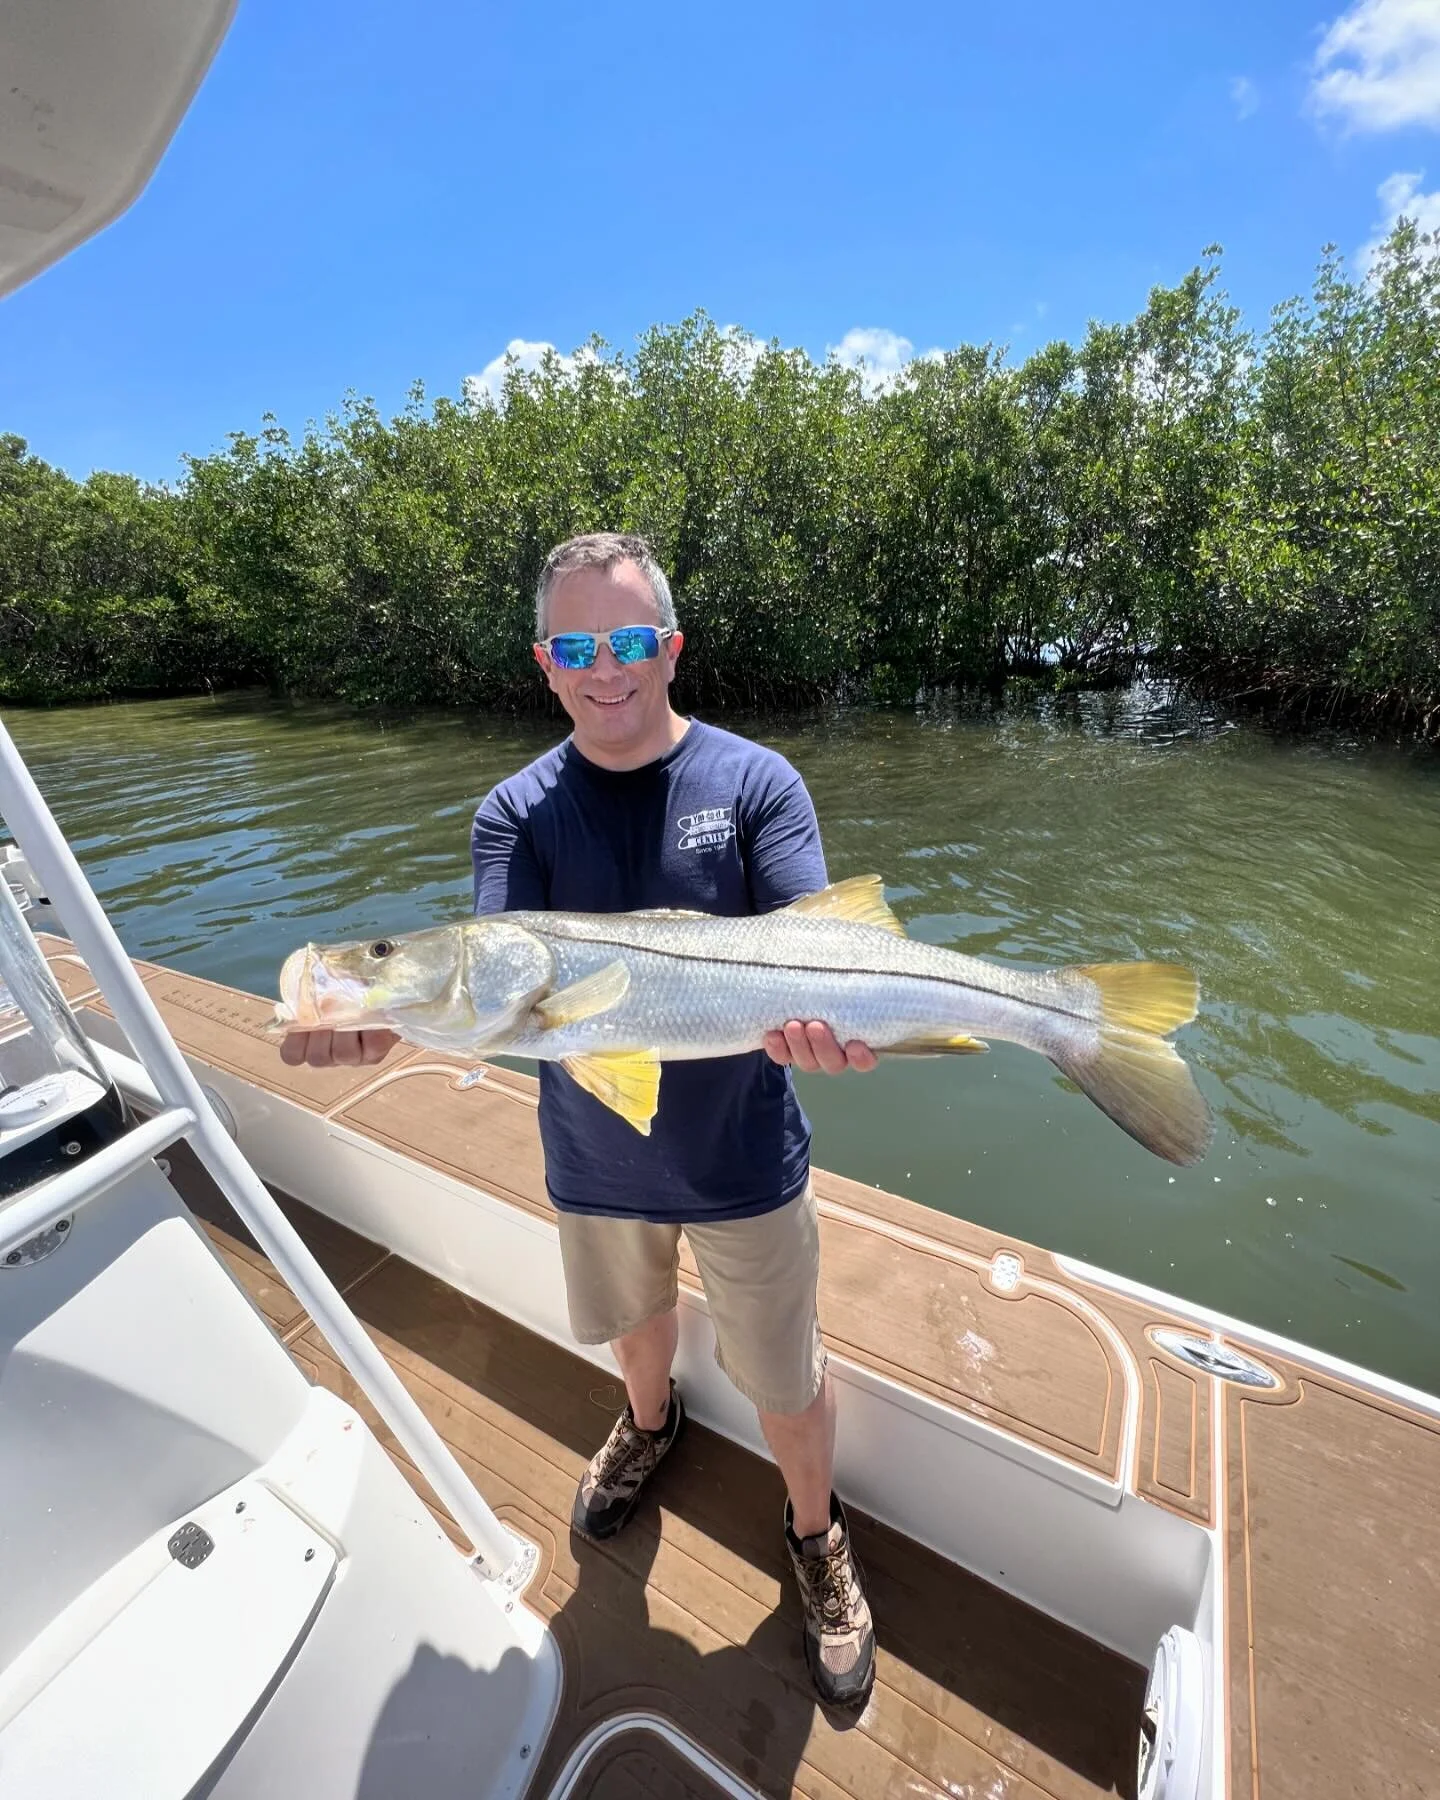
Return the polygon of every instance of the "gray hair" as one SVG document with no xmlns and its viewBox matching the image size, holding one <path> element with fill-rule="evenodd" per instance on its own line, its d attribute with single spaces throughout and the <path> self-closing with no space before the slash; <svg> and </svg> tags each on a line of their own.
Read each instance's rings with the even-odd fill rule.
<svg viewBox="0 0 1440 1800">
<path fill-rule="evenodd" d="M 668 581 L 645 539 L 637 534 L 598 532 L 573 537 L 555 547 L 547 557 L 537 585 L 535 617 L 537 642 L 545 638 L 549 595 L 564 577 L 584 569 L 610 570 L 626 560 L 636 563 L 652 591 L 660 627 L 675 630 L 678 622 Z"/>
</svg>

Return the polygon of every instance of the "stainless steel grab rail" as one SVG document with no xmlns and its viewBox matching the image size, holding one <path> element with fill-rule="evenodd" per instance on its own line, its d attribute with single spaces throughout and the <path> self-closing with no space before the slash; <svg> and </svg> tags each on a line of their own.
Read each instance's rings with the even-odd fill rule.
<svg viewBox="0 0 1440 1800">
<path fill-rule="evenodd" d="M 0 811 L 157 1091 L 165 1111 L 7 1205 L 0 1223 L 0 1245 L 8 1247 L 89 1200 L 182 1135 L 192 1142 L 207 1170 L 402 1446 L 470 1540 L 482 1575 L 499 1580 L 525 1555 L 525 1548 L 488 1506 L 219 1121 L 146 990 L 5 726 L 0 722 Z"/>
</svg>

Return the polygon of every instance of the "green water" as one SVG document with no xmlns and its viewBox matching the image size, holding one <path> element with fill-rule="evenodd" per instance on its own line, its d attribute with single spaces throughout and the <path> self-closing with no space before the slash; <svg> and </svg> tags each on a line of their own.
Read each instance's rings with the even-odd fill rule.
<svg viewBox="0 0 1440 1800">
<path fill-rule="evenodd" d="M 989 1057 L 888 1064 L 872 1075 L 802 1081 L 819 1164 L 1223 1309 L 1435 1391 L 1440 1379 L 1440 762 L 1383 748 L 1274 738 L 1139 691 L 982 717 L 941 709 L 918 715 L 850 711 L 781 722 L 721 720 L 779 747 L 804 773 L 819 811 L 832 876 L 877 870 L 912 934 L 979 955 L 1052 963 L 1148 957 L 1182 959 L 1198 972 L 1205 998 L 1202 1016 L 1178 1038 L 1220 1120 L 1214 1149 L 1199 1168 L 1173 1171 L 1131 1142 L 1035 1056 L 999 1045 Z M 560 734 L 557 725 L 453 714 L 395 721 L 230 697 L 11 714 L 7 721 L 131 952 L 272 996 L 280 960 L 300 941 L 395 932 L 464 914 L 468 904 L 468 821 L 479 796 Z"/>
</svg>

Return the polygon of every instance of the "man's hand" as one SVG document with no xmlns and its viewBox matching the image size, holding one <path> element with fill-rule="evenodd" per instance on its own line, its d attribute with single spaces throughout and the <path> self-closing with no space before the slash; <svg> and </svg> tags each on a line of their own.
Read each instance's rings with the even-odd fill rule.
<svg viewBox="0 0 1440 1800">
<path fill-rule="evenodd" d="M 280 1042 L 281 1061 L 293 1066 L 305 1064 L 315 1068 L 374 1065 L 380 1063 L 399 1039 L 396 1034 L 388 1029 L 374 1028 L 348 1031 L 326 1029 L 290 1033 Z"/>
<path fill-rule="evenodd" d="M 877 1055 L 863 1042 L 854 1039 L 841 1046 L 829 1026 L 821 1022 L 789 1021 L 782 1031 L 770 1031 L 765 1038 L 765 1049 L 772 1059 L 782 1066 L 791 1065 L 805 1073 L 841 1074 L 848 1069 L 867 1073 L 877 1066 Z"/>
</svg>

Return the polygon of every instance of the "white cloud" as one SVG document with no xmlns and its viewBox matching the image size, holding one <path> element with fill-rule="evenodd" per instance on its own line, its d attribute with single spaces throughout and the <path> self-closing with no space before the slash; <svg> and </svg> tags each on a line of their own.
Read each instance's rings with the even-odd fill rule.
<svg viewBox="0 0 1440 1800">
<path fill-rule="evenodd" d="M 1381 247 L 1401 217 L 1413 220 L 1422 233 L 1440 233 L 1440 190 L 1425 193 L 1419 189 L 1424 172 L 1396 172 L 1381 183 L 1377 193 L 1382 210 L 1372 238 L 1359 253 L 1360 267 L 1368 272 L 1372 268 Z"/>
<path fill-rule="evenodd" d="M 464 393 L 473 406 L 488 401 L 497 405 L 501 401 L 508 364 L 512 361 L 524 372 L 533 373 L 539 370 L 547 354 L 557 355 L 562 375 L 573 375 L 583 363 L 595 360 L 595 352 L 587 346 L 583 346 L 572 356 L 561 355 L 553 344 L 546 341 L 529 341 L 516 337 L 508 343 L 504 352 L 492 359 L 480 373 L 466 376 L 463 382 Z"/>
<path fill-rule="evenodd" d="M 1411 124 L 1440 125 L 1440 0 L 1359 0 L 1329 26 L 1316 54 L 1311 99 L 1318 110 L 1337 114 L 1355 129 L 1380 131 Z"/>
<path fill-rule="evenodd" d="M 827 346 L 827 355 L 845 366 L 858 369 L 866 394 L 874 395 L 893 385 L 908 362 L 918 359 L 911 340 L 885 328 L 854 327 L 847 331 L 839 344 Z M 923 353 L 918 360 L 932 360 L 940 357 L 943 352 L 933 349 Z"/>
<path fill-rule="evenodd" d="M 1242 75 L 1233 78 L 1229 85 L 1229 92 L 1238 119 L 1242 121 L 1254 115 L 1259 106 L 1259 91 L 1255 84 L 1249 77 Z"/>
</svg>

